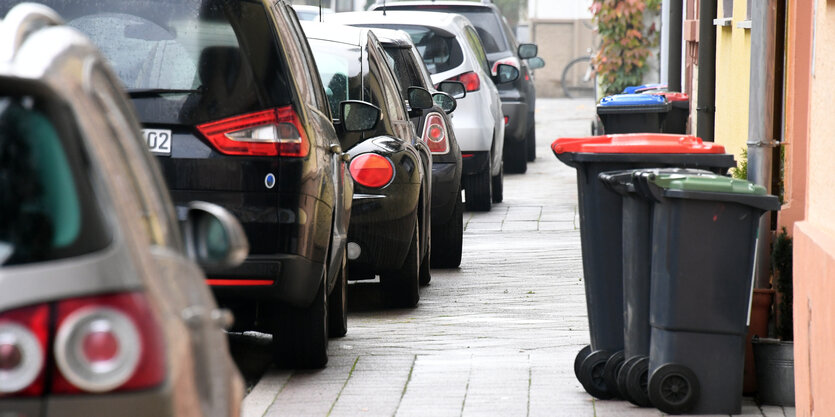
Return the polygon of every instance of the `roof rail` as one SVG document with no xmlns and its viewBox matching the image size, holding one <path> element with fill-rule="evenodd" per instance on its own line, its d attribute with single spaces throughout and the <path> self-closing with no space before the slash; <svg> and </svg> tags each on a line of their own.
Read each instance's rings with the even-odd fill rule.
<svg viewBox="0 0 835 417">
<path fill-rule="evenodd" d="M 30 34 L 46 26 L 56 26 L 64 23 L 62 18 L 55 11 L 48 7 L 43 5 L 32 3 L 20 3 L 12 8 L 0 23 L 0 62 L 7 62 L 13 59 L 17 51 Z"/>
</svg>

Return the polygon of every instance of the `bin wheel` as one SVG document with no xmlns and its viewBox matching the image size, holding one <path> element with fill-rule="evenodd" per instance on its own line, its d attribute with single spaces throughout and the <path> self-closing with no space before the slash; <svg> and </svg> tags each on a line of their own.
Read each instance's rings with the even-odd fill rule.
<svg viewBox="0 0 835 417">
<path fill-rule="evenodd" d="M 633 356 L 627 359 L 626 359 L 622 366 L 619 368 L 616 379 L 616 386 L 618 393 L 621 398 L 626 400 L 634 404 L 634 402 L 631 398 L 628 392 L 627 387 L 627 382 L 626 378 L 629 368 L 642 356 Z"/>
<path fill-rule="evenodd" d="M 612 399 L 615 395 L 614 391 L 610 390 L 607 386 L 604 377 L 604 371 L 606 363 L 611 355 L 608 351 L 602 350 L 592 352 L 582 363 L 580 371 L 580 382 L 589 394 L 598 399 L 605 400 Z"/>
<path fill-rule="evenodd" d="M 575 377 L 580 381 L 580 371 L 582 363 L 591 352 L 591 346 L 587 345 L 581 349 L 578 353 L 575 358 L 574 365 L 574 369 Z"/>
<path fill-rule="evenodd" d="M 693 409 L 700 396 L 700 385 L 694 372 L 685 366 L 676 364 L 664 364 L 653 372 L 649 380 L 648 394 L 653 405 L 660 410 L 669 414 L 679 414 L 686 413 Z"/>
<path fill-rule="evenodd" d="M 648 376 L 649 358 L 646 356 L 631 357 L 628 369 L 625 364 L 621 371 L 625 374 L 623 377 L 623 385 L 627 395 L 626 399 L 630 402 L 641 407 L 649 407 L 653 405 L 648 395 Z"/>
<path fill-rule="evenodd" d="M 619 393 L 617 390 L 617 376 L 621 368 L 624 364 L 624 351 L 618 351 L 611 355 L 604 366 L 604 380 L 607 386 L 614 396 L 619 397 Z"/>
</svg>

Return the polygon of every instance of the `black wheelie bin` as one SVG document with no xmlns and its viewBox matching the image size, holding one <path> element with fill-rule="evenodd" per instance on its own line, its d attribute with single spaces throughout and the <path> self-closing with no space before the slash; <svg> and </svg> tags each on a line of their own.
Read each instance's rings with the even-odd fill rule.
<svg viewBox="0 0 835 417">
<path fill-rule="evenodd" d="M 591 343 L 579 352 L 574 361 L 575 374 L 588 393 L 600 399 L 609 399 L 617 396 L 617 390 L 603 378 L 603 371 L 616 369 L 623 358 L 623 313 L 622 250 L 622 197 L 604 186 L 598 179 L 600 172 L 631 169 L 663 167 L 687 167 L 707 169 L 719 173 L 725 173 L 728 168 L 735 166 L 733 155 L 725 154 L 723 146 L 704 142 L 693 136 L 658 134 L 626 134 L 580 138 L 559 138 L 552 143 L 552 150 L 560 161 L 577 169 L 578 193 L 585 290 Z"/>
<path fill-rule="evenodd" d="M 618 94 L 604 97 L 597 106 L 597 115 L 602 123 L 604 134 L 645 133 L 662 133 L 665 119 L 672 106 L 663 95 L 639 94 Z"/>
<path fill-rule="evenodd" d="M 745 181 L 719 176 L 680 174 L 658 174 L 647 172 L 636 178 L 638 182 L 644 182 L 656 201 L 653 208 L 650 316 L 651 334 L 648 392 L 652 405 L 667 413 L 720 414 L 737 414 L 741 411 L 744 347 L 753 283 L 754 262 L 759 218 L 767 211 L 780 209 L 778 198 L 767 194 L 765 188 Z"/>
<path fill-rule="evenodd" d="M 711 171 L 679 168 L 661 168 L 649 170 L 630 170 L 599 173 L 599 179 L 611 190 L 622 196 L 622 243 L 624 339 L 624 346 L 622 358 L 613 356 L 604 369 L 604 378 L 607 384 L 616 386 L 620 398 L 642 407 L 652 406 L 647 393 L 648 370 L 650 343 L 650 326 L 649 322 L 652 242 L 652 219 L 653 197 L 644 183 L 636 181 L 636 176 L 650 172 L 657 174 L 674 174 L 713 175 Z"/>
</svg>

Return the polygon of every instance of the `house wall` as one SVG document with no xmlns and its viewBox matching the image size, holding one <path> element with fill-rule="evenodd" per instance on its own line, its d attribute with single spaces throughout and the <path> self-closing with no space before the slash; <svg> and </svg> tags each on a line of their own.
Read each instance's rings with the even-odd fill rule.
<svg viewBox="0 0 835 417">
<path fill-rule="evenodd" d="M 724 16 L 723 7 L 717 8 L 722 18 L 732 17 L 731 25 L 717 27 L 716 66 L 715 126 L 714 131 L 715 142 L 724 145 L 727 152 L 735 154 L 737 161 L 740 161 L 741 152 L 747 148 L 748 130 L 749 95 L 751 45 L 750 30 L 738 27 L 739 23 L 746 20 L 747 0 L 733 0 L 733 16 Z"/>
<path fill-rule="evenodd" d="M 828 93 L 835 80 L 835 41 L 835 3 L 831 0 L 799 0 L 792 2 L 792 10 L 799 16 L 798 11 L 813 10 L 813 53 L 808 131 L 808 144 L 806 177 L 805 220 L 794 224 L 794 316 L 795 350 L 796 416 L 829 415 L 835 408 L 835 377 L 835 315 L 835 222 L 835 129 L 835 119 L 832 115 L 831 100 Z M 803 104 L 796 101 L 793 106 L 795 110 L 803 108 Z M 802 21 L 798 16 L 794 22 L 799 27 Z"/>
</svg>

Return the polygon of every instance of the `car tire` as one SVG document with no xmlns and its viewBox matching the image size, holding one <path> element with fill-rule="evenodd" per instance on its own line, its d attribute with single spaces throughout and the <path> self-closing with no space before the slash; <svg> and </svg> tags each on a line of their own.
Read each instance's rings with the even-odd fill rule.
<svg viewBox="0 0 835 417">
<path fill-rule="evenodd" d="M 463 176 L 466 209 L 470 211 L 481 211 L 483 212 L 490 211 L 492 205 L 491 201 L 492 195 L 492 185 L 490 164 L 486 169 L 475 174 Z"/>
<path fill-rule="evenodd" d="M 460 265 L 462 256 L 463 236 L 463 216 L 464 206 L 459 190 L 453 213 L 448 222 L 433 229 L 432 234 L 433 235 L 431 265 L 435 268 L 456 268 Z"/>
<path fill-rule="evenodd" d="M 419 225 L 416 221 L 407 255 L 403 265 L 400 270 L 383 273 L 380 278 L 383 292 L 386 301 L 390 306 L 398 308 L 410 308 L 414 307 L 418 304 L 420 296 L 420 253 Z"/>
<path fill-rule="evenodd" d="M 336 278 L 336 283 L 328 301 L 328 331 L 330 337 L 342 337 L 346 335 L 347 331 L 347 258 L 346 251 L 343 251 L 341 266 Z"/>
<path fill-rule="evenodd" d="M 509 173 L 517 173 L 521 174 L 526 172 L 527 168 L 527 141 L 524 137 L 522 141 L 505 141 L 506 145 L 504 151 L 504 162 L 503 166 L 507 167 Z"/>
<path fill-rule="evenodd" d="M 492 203 L 501 203 L 503 200 L 503 166 L 501 167 L 498 175 L 492 177 Z"/>
<path fill-rule="evenodd" d="M 273 334 L 274 359 L 278 367 L 292 369 L 314 369 L 323 368 L 328 362 L 327 350 L 329 333 L 328 328 L 328 310 L 326 292 L 326 272 L 322 278 L 319 288 L 311 305 L 305 308 L 286 306 L 279 308 L 277 314 L 273 317 L 275 321 L 275 330 Z"/>
<path fill-rule="evenodd" d="M 527 134 L 526 141 L 527 139 L 527 144 L 526 148 L 527 152 L 527 161 L 530 162 L 534 161 L 536 158 L 536 131 L 535 126 L 531 126 Z"/>
<path fill-rule="evenodd" d="M 431 281 L 430 260 L 431 252 L 427 250 L 424 255 L 420 265 L 419 276 L 419 284 L 422 286 L 428 285 Z"/>
</svg>

